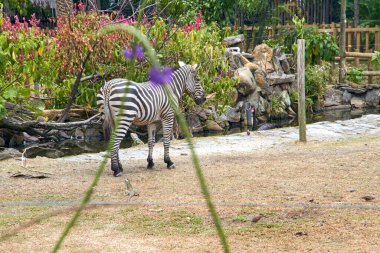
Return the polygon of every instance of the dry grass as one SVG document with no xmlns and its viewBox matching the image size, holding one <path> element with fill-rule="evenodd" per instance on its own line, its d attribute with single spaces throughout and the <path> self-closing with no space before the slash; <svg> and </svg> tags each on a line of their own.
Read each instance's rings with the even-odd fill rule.
<svg viewBox="0 0 380 253">
<path fill-rule="evenodd" d="M 248 154 L 224 154 L 202 157 L 202 164 L 228 236 L 233 252 L 306 252 L 375 252 L 380 251 L 380 213 L 378 209 L 317 208 L 321 205 L 359 204 L 366 206 L 380 206 L 379 184 L 380 180 L 380 135 L 375 135 L 335 142 L 281 145 L 272 149 Z M 62 252 L 219 252 L 221 248 L 198 186 L 189 156 L 179 156 L 174 159 L 178 168 L 174 170 L 166 170 L 162 161 L 156 161 L 156 170 L 150 171 L 145 170 L 145 160 L 134 159 L 123 163 L 129 178 L 140 191 L 140 197 L 132 199 L 132 205 L 93 208 L 85 211 L 78 224 L 64 243 Z M 19 167 L 19 161 L 9 160 L 0 162 L 0 198 L 2 202 L 0 216 L 0 232 L 3 233 L 36 216 L 62 207 L 37 206 L 44 203 L 60 203 L 79 199 L 94 176 L 98 161 L 66 162 L 44 158 L 28 160 L 28 166 L 34 169 L 54 173 L 49 179 L 32 179 L 10 178 L 11 173 L 24 170 Z M 47 219 L 24 230 L 17 235 L 0 244 L 1 252 L 49 252 L 71 214 L 64 214 Z M 108 169 L 95 192 L 94 201 L 107 201 L 126 202 L 123 178 L 114 178 Z M 10 206 L 10 202 L 27 202 L 36 203 L 31 206 Z M 264 217 L 257 222 L 250 222 L 249 217 L 260 214 Z M 371 195 L 376 198 L 368 203 L 360 197 Z M 314 204 L 316 208 L 304 208 L 300 206 Z"/>
</svg>

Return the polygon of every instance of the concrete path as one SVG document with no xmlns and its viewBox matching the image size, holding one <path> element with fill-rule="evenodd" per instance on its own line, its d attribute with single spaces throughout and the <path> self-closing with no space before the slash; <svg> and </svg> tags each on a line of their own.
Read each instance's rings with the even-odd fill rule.
<svg viewBox="0 0 380 253">
<path fill-rule="evenodd" d="M 276 146 L 298 141 L 298 127 L 288 127 L 284 128 L 251 132 L 251 134 L 243 133 L 221 136 L 204 137 L 194 138 L 194 142 L 198 156 L 205 156 L 213 154 L 223 154 L 234 152 L 252 152 L 256 150 L 264 150 Z M 380 134 L 380 115 L 369 114 L 355 119 L 341 121 L 329 122 L 325 121 L 307 125 L 307 140 L 316 142 L 325 141 L 334 141 L 357 136 L 376 134 Z M 120 159 L 146 159 L 148 150 L 147 144 L 120 150 Z M 172 157 L 190 154 L 187 143 L 183 140 L 176 140 L 172 142 L 170 153 Z M 83 154 L 76 156 L 58 158 L 67 161 L 90 160 L 101 160 L 105 152 L 93 154 Z M 163 146 L 161 142 L 155 145 L 154 154 L 154 159 L 159 159 L 163 157 Z"/>
</svg>

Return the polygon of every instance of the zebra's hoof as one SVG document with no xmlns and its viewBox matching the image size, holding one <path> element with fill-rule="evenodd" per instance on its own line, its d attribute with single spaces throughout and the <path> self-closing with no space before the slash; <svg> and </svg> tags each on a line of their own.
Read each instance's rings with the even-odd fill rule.
<svg viewBox="0 0 380 253">
<path fill-rule="evenodd" d="M 167 165 L 167 168 L 170 169 L 175 169 L 176 167 L 174 163 L 170 164 L 172 165 Z"/>
<path fill-rule="evenodd" d="M 154 167 L 154 163 L 150 163 L 147 165 L 147 169 L 153 169 Z"/>
<path fill-rule="evenodd" d="M 113 176 L 114 174 L 114 177 L 118 177 L 122 176 L 123 172 L 121 171 L 116 171 L 118 172 L 114 172 Z"/>
</svg>

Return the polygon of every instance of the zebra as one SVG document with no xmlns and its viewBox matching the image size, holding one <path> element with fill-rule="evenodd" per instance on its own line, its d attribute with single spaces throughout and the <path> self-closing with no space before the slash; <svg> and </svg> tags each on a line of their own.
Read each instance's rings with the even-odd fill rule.
<svg viewBox="0 0 380 253">
<path fill-rule="evenodd" d="M 111 151 L 111 169 L 115 178 L 122 175 L 123 169 L 119 159 L 119 152 L 120 144 L 132 124 L 139 126 L 148 125 L 148 144 L 149 150 L 147 160 L 148 163 L 147 168 L 151 170 L 154 166 L 152 155 L 155 142 L 156 127 L 158 122 L 162 120 L 164 147 L 164 161 L 169 169 L 175 168 L 175 164 L 171 160 L 169 154 L 169 150 L 175 116 L 174 112 L 169 103 L 169 99 L 164 90 L 163 86 L 154 85 L 151 81 L 140 83 L 135 82 L 125 79 L 117 78 L 109 81 L 102 87 L 97 95 L 97 102 L 99 109 L 103 116 L 103 128 L 105 140 L 109 140 L 111 135 L 111 130 L 115 128 L 117 118 L 119 121 L 115 134 L 114 142 Z M 171 89 L 175 104 L 177 105 L 186 91 L 194 100 L 197 105 L 203 104 L 206 99 L 204 91 L 197 75 L 199 65 L 186 65 L 180 61 L 180 68 L 173 72 L 170 78 L 170 82 L 167 84 Z M 118 116 L 118 112 L 122 109 L 122 114 Z"/>
</svg>

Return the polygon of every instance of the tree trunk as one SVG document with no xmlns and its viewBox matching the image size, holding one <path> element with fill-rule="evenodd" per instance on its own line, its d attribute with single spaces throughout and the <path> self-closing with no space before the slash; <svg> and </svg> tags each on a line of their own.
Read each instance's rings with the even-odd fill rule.
<svg viewBox="0 0 380 253">
<path fill-rule="evenodd" d="M 354 27 L 357 27 L 359 24 L 359 7 L 358 0 L 354 0 Z"/>
<path fill-rule="evenodd" d="M 91 51 L 88 51 L 83 61 L 80 69 L 76 77 L 76 79 L 73 85 L 68 103 L 67 104 L 63 111 L 61 116 L 58 120 L 58 122 L 63 123 L 66 119 L 70 109 L 76 98 L 78 91 L 79 86 L 81 81 L 82 74 L 84 70 L 86 64 L 91 54 Z M 96 43 L 93 48 L 94 49 L 96 45 Z"/>
<path fill-rule="evenodd" d="M 346 0 L 341 0 L 341 5 L 340 26 L 340 33 L 339 48 L 340 46 L 339 54 L 340 58 L 339 65 L 339 80 L 340 84 L 345 82 L 346 74 L 346 61 L 345 57 L 346 49 L 345 50 L 346 42 Z"/>
</svg>

